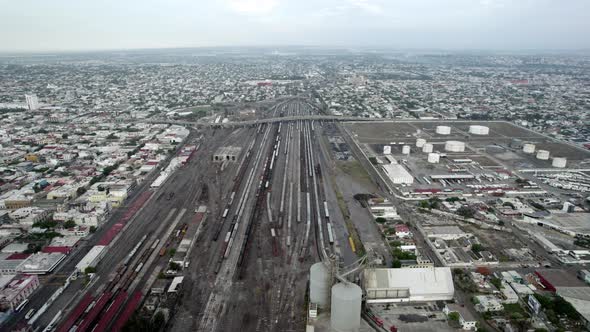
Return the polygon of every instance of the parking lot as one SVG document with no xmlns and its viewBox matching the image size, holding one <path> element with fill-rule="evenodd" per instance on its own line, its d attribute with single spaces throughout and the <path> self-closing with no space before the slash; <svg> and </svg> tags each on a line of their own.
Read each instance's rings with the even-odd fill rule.
<svg viewBox="0 0 590 332">
<path fill-rule="evenodd" d="M 397 327 L 399 332 L 412 331 L 455 331 L 447 324 L 446 317 L 442 311 L 444 305 L 439 306 L 435 303 L 423 303 L 421 304 L 375 304 L 369 305 L 370 310 L 378 317 L 384 321 L 384 327 L 389 330 L 392 325 Z"/>
</svg>

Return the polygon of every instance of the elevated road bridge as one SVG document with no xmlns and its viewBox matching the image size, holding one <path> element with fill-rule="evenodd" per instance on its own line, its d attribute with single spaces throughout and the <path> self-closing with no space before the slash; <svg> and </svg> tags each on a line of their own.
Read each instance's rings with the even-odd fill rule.
<svg viewBox="0 0 590 332">
<path fill-rule="evenodd" d="M 170 120 L 166 119 L 157 120 L 151 119 L 144 121 L 148 123 L 165 124 L 188 126 L 200 128 L 206 127 L 219 128 L 227 128 L 245 126 L 250 126 L 260 124 L 268 123 L 289 122 L 305 120 L 328 121 L 360 121 L 375 122 L 384 121 L 386 119 L 357 117 L 351 117 L 327 115 L 306 115 L 304 116 L 290 116 L 241 121 L 233 121 L 222 123 L 193 122 L 189 121 Z"/>
</svg>

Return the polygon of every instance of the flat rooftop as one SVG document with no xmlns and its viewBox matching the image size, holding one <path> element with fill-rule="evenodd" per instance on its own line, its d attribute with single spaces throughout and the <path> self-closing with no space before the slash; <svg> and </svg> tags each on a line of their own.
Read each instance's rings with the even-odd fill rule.
<svg viewBox="0 0 590 332">
<path fill-rule="evenodd" d="M 548 217 L 545 221 L 559 227 L 563 229 L 578 233 L 583 233 L 590 234 L 590 213 L 553 213 L 549 219 Z"/>
<path fill-rule="evenodd" d="M 50 272 L 64 259 L 66 255 L 61 253 L 38 253 L 30 256 L 20 265 L 18 269 L 23 273 L 36 274 L 44 274 Z"/>
<path fill-rule="evenodd" d="M 534 271 L 539 274 L 552 285 L 557 288 L 564 287 L 582 287 L 586 286 L 585 283 L 580 280 L 572 273 L 568 273 L 567 271 L 559 269 L 541 269 Z"/>
<path fill-rule="evenodd" d="M 454 291 L 451 269 L 447 267 L 433 267 L 431 268 L 403 268 L 389 269 L 385 268 L 375 269 L 365 269 L 363 273 L 363 287 L 367 293 L 367 296 L 375 299 L 380 298 L 386 298 L 391 294 L 397 294 L 418 300 L 436 300 L 432 297 L 437 297 L 436 301 L 445 298 L 452 298 Z"/>
</svg>

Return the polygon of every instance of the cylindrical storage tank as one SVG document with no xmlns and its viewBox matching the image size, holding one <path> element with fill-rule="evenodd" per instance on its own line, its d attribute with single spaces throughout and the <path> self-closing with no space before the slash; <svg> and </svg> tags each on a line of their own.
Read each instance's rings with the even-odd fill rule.
<svg viewBox="0 0 590 332">
<path fill-rule="evenodd" d="M 422 138 L 418 138 L 420 139 L 417 139 L 416 143 L 416 147 L 422 148 L 424 145 L 425 143 L 426 145 L 426 140 Z"/>
<path fill-rule="evenodd" d="M 451 127 L 447 126 L 437 126 L 436 129 L 436 133 L 442 135 L 449 135 L 451 132 Z"/>
<path fill-rule="evenodd" d="M 387 145 L 383 146 L 383 153 L 384 155 L 388 155 L 391 154 L 391 146 Z"/>
<path fill-rule="evenodd" d="M 555 157 L 552 162 L 552 166 L 558 168 L 562 168 L 566 167 L 567 161 L 567 159 L 563 157 Z"/>
<path fill-rule="evenodd" d="M 536 156 L 537 159 L 544 160 L 548 160 L 550 155 L 550 152 L 546 150 L 538 150 Z"/>
<path fill-rule="evenodd" d="M 536 147 L 535 145 L 530 143 L 525 143 L 523 147 L 523 152 L 526 153 L 531 154 L 535 152 Z"/>
<path fill-rule="evenodd" d="M 439 163 L 440 159 L 440 155 L 437 153 L 429 153 L 428 156 L 428 162 L 431 163 Z"/>
<path fill-rule="evenodd" d="M 319 262 L 312 265 L 310 269 L 310 302 L 317 304 L 321 308 L 327 308 L 329 299 L 329 287 L 330 289 L 329 271 L 325 264 Z"/>
<path fill-rule="evenodd" d="M 425 143 L 422 148 L 422 151 L 426 153 L 430 153 L 433 152 L 433 144 L 429 143 Z"/>
<path fill-rule="evenodd" d="M 362 292 L 360 287 L 358 285 L 351 283 L 338 283 L 332 287 L 331 306 L 331 326 L 334 331 L 345 332 L 351 332 L 358 331 L 360 327 L 361 307 Z"/>
<path fill-rule="evenodd" d="M 402 154 L 406 155 L 410 154 L 411 148 L 409 145 L 404 145 L 402 148 Z"/>
<path fill-rule="evenodd" d="M 445 144 L 445 150 L 451 152 L 464 152 L 465 150 L 465 143 L 460 141 L 446 141 Z"/>
<path fill-rule="evenodd" d="M 469 133 L 476 135 L 488 135 L 489 133 L 489 128 L 485 126 L 477 125 L 472 125 L 470 126 L 469 127 Z"/>
</svg>

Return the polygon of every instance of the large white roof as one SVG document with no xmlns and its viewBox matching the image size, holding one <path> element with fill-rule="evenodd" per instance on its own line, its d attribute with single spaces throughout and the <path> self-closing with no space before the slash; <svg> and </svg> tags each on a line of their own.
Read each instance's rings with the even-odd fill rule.
<svg viewBox="0 0 590 332">
<path fill-rule="evenodd" d="M 364 274 L 363 285 L 368 298 L 376 298 L 385 299 L 395 294 L 406 294 L 410 301 L 435 300 L 451 299 L 454 293 L 454 287 L 452 278 L 451 269 L 447 267 L 430 267 L 428 268 L 408 268 L 386 269 L 365 269 Z M 399 290 L 406 290 L 400 293 Z"/>
</svg>

